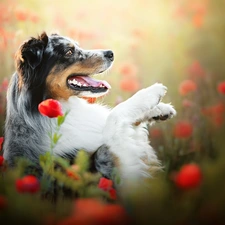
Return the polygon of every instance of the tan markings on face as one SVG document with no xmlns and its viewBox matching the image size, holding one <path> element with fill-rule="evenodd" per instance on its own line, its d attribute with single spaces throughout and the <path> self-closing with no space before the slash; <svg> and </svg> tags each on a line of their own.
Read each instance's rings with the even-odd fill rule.
<svg viewBox="0 0 225 225">
<path fill-rule="evenodd" d="M 24 64 L 24 60 L 21 53 L 21 46 L 17 52 L 16 51 L 15 58 L 15 65 L 17 69 L 18 75 L 18 86 L 19 90 L 21 90 L 23 85 L 23 79 L 21 74 L 22 72 L 20 68 L 20 66 L 23 62 Z"/>
<path fill-rule="evenodd" d="M 58 66 L 53 67 L 46 80 L 46 84 L 48 92 L 49 97 L 56 99 L 62 99 L 66 100 L 71 96 L 78 95 L 80 91 L 76 91 L 71 89 L 67 86 L 67 80 L 68 76 L 75 74 L 79 75 L 80 74 L 87 75 L 94 74 L 100 72 L 101 69 L 103 64 L 103 60 L 98 59 L 94 60 L 92 59 L 88 59 L 81 62 L 74 64 L 63 70 L 58 70 Z"/>
</svg>

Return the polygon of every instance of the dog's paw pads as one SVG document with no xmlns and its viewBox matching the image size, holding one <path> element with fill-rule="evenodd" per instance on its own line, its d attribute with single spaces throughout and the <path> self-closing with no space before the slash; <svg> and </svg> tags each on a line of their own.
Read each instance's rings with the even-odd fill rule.
<svg viewBox="0 0 225 225">
<path fill-rule="evenodd" d="M 152 117 L 155 120 L 164 120 L 172 118 L 176 115 L 176 111 L 171 104 L 159 103 L 156 107 L 156 108 L 158 112 L 156 116 Z"/>
</svg>

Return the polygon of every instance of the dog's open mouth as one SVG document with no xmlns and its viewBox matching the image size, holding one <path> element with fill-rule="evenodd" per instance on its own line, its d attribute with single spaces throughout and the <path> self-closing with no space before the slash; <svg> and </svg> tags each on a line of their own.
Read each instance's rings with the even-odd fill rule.
<svg viewBox="0 0 225 225">
<path fill-rule="evenodd" d="M 92 96 L 98 97 L 103 95 L 106 94 L 111 87 L 106 81 L 98 80 L 86 75 L 72 75 L 68 77 L 68 84 L 70 88 L 76 91 L 78 91 L 80 92 L 79 96 L 84 97 L 94 97 Z"/>
</svg>

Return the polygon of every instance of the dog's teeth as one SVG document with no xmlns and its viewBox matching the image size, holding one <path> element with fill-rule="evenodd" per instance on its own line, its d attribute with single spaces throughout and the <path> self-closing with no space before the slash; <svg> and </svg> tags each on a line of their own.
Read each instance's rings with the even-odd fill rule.
<svg viewBox="0 0 225 225">
<path fill-rule="evenodd" d="M 69 80 L 69 83 L 72 84 L 76 85 L 77 83 L 77 82 L 74 78 L 73 80 Z"/>
<path fill-rule="evenodd" d="M 85 87 L 87 87 L 87 85 L 85 84 L 82 85 Z"/>
<path fill-rule="evenodd" d="M 82 86 L 82 84 L 78 82 L 77 84 L 78 86 Z"/>
</svg>

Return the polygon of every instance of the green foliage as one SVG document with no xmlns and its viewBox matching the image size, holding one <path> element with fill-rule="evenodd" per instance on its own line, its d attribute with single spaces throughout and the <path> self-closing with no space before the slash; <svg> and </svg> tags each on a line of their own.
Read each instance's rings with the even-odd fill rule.
<svg viewBox="0 0 225 225">
<path fill-rule="evenodd" d="M 57 124 L 59 128 L 64 122 L 69 112 L 68 110 L 63 116 L 58 116 L 57 120 Z"/>
<path fill-rule="evenodd" d="M 88 170 L 89 168 L 89 157 L 87 153 L 83 150 L 80 150 L 78 153 L 76 158 L 75 159 L 75 164 L 79 166 L 79 169 L 81 173 L 82 173 Z"/>
</svg>

